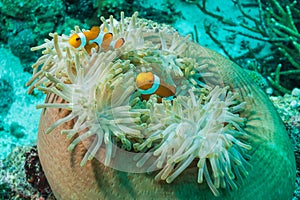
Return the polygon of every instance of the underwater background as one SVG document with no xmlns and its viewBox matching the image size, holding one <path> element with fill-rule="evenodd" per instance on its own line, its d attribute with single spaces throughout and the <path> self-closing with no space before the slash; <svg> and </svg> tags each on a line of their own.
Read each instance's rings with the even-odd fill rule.
<svg viewBox="0 0 300 200">
<path fill-rule="evenodd" d="M 298 1 L 284 0 L 247 0 L 243 1 L 233 0 L 224 1 L 220 0 L 210 1 L 202 0 L 198 1 L 190 0 L 147 0 L 143 1 L 133 0 L 94 0 L 88 1 L 70 0 L 66 1 L 56 0 L 25 1 L 17 0 L 0 0 L 0 7 L 1 30 L 0 35 L 0 154 L 0 199 L 35 199 L 50 193 L 49 199 L 54 199 L 43 175 L 36 169 L 35 174 L 42 180 L 43 184 L 38 184 L 33 180 L 27 182 L 28 174 L 32 169 L 24 169 L 25 161 L 35 163 L 37 155 L 35 148 L 41 110 L 37 110 L 36 105 L 44 101 L 45 95 L 40 92 L 34 92 L 30 95 L 27 94 L 28 89 L 24 84 L 30 79 L 32 71 L 31 66 L 39 57 L 40 52 L 31 52 L 29 48 L 42 44 L 45 38 L 49 38 L 49 33 L 57 32 L 59 34 L 69 35 L 76 25 L 83 29 L 89 29 L 94 25 L 100 25 L 99 16 L 107 18 L 111 15 L 118 19 L 121 11 L 125 11 L 125 16 L 131 16 L 135 11 L 139 11 L 139 17 L 171 25 L 182 35 L 191 34 L 191 39 L 203 46 L 207 47 L 222 54 L 245 69 L 253 80 L 269 97 L 274 104 L 284 123 L 291 139 L 296 158 L 297 170 L 297 180 L 295 184 L 294 200 L 300 198 L 299 164 L 300 160 L 300 140 L 299 136 L 300 128 L 300 34 L 300 5 Z"/>
</svg>

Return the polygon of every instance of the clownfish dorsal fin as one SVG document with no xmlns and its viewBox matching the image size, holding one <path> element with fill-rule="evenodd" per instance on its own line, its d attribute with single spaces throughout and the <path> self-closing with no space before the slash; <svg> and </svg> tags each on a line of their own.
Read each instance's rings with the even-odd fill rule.
<svg viewBox="0 0 300 200">
<path fill-rule="evenodd" d="M 98 26 L 98 29 L 95 25 L 91 30 L 83 32 L 86 37 L 87 43 L 85 44 L 90 44 L 91 42 L 89 41 L 94 40 L 98 37 L 100 29 Z"/>
<path fill-rule="evenodd" d="M 90 31 L 92 32 L 96 32 L 99 33 L 100 31 L 100 27 L 98 26 L 93 26 Z"/>
<path fill-rule="evenodd" d="M 123 38 L 119 38 L 119 39 L 115 41 L 113 47 L 114 49 L 118 49 L 118 48 L 122 47 L 125 42 L 125 39 Z"/>
</svg>

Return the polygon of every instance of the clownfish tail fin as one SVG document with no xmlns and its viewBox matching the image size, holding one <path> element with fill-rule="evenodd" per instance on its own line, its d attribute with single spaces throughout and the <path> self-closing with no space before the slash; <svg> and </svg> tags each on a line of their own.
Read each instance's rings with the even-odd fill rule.
<svg viewBox="0 0 300 200">
<path fill-rule="evenodd" d="M 125 42 L 125 39 L 124 38 L 120 38 L 116 40 L 111 43 L 110 46 L 115 49 L 117 49 L 121 47 L 122 47 Z"/>
</svg>

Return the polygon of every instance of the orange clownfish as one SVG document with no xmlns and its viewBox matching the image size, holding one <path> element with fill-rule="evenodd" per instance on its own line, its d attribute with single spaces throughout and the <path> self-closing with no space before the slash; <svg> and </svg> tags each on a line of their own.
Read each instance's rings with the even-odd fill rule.
<svg viewBox="0 0 300 200">
<path fill-rule="evenodd" d="M 168 100 L 172 100 L 174 97 L 176 91 L 175 87 L 166 83 L 162 80 L 156 75 L 151 72 L 142 72 L 137 75 L 136 80 L 136 85 L 140 93 L 143 100 L 149 100 L 149 99 L 152 94 L 155 94 L 162 98 L 159 98 L 158 97 L 158 102 L 161 102 L 163 98 Z"/>
<path fill-rule="evenodd" d="M 95 26 L 91 28 L 91 30 L 83 32 L 73 34 L 69 39 L 69 44 L 75 48 L 78 49 L 82 47 L 86 49 L 88 53 L 90 53 L 92 48 L 98 49 L 101 48 L 105 51 L 109 49 L 110 47 L 115 49 L 119 48 L 123 45 L 125 41 L 124 38 L 120 38 L 117 40 L 113 41 L 113 35 L 110 31 L 109 33 L 106 28 L 102 28 Z"/>
</svg>

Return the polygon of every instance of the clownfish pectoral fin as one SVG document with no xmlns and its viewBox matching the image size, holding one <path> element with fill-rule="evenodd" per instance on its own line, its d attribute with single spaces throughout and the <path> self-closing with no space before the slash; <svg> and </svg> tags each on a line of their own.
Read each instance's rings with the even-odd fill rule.
<svg viewBox="0 0 300 200">
<path fill-rule="evenodd" d="M 110 45 L 112 48 L 117 49 L 121 47 L 122 47 L 125 42 L 125 39 L 124 38 L 120 38 L 117 40 L 112 42 Z"/>
<path fill-rule="evenodd" d="M 88 54 L 91 54 L 92 50 L 92 48 L 95 48 L 97 52 L 98 50 L 98 45 L 95 43 L 91 43 L 93 44 L 89 44 L 85 46 L 85 50 L 86 50 Z"/>
<path fill-rule="evenodd" d="M 101 49 L 102 47 L 105 51 L 109 49 L 110 45 L 111 41 L 112 43 L 113 38 L 113 34 L 111 33 L 105 33 L 103 37 L 103 42 L 102 40 Z"/>
<path fill-rule="evenodd" d="M 93 43 L 93 42 L 97 42 L 99 34 L 100 34 L 100 27 L 94 26 L 91 29 L 91 30 L 84 32 L 85 36 L 86 36 L 87 44 L 87 45 Z"/>
</svg>

